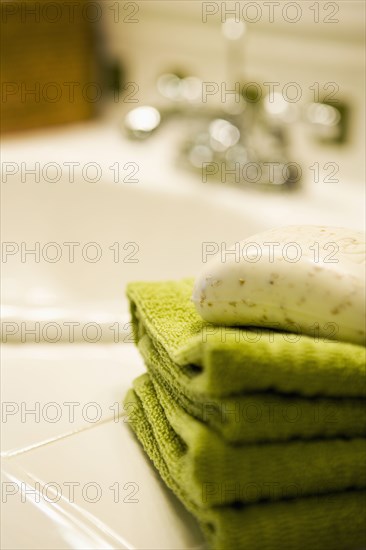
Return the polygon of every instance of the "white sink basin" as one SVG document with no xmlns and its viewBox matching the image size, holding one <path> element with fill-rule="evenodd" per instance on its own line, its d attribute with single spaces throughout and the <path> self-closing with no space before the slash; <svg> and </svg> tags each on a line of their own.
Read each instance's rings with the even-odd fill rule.
<svg viewBox="0 0 366 550">
<path fill-rule="evenodd" d="M 137 144 L 123 139 L 117 122 L 99 121 L 83 125 L 39 132 L 6 140 L 2 145 L 3 169 L 2 188 L 2 300 L 4 321 L 9 322 L 29 321 L 40 322 L 81 322 L 73 328 L 75 339 L 84 341 L 82 329 L 86 323 L 95 323 L 101 326 L 100 341 L 114 340 L 116 330 L 123 332 L 127 319 L 127 305 L 124 297 L 126 282 L 139 279 L 166 279 L 194 276 L 201 267 L 203 243 L 214 242 L 219 247 L 241 240 L 259 231 L 276 226 L 302 223 L 335 225 L 363 229 L 365 224 L 364 186 L 348 182 L 312 184 L 305 178 L 302 189 L 293 193 L 267 193 L 227 187 L 223 184 L 203 183 L 198 176 L 177 169 L 175 144 L 181 137 L 178 127 L 168 127 L 149 141 Z M 118 158 L 119 167 L 126 167 L 131 160 L 138 169 L 135 183 L 124 182 L 114 183 L 115 171 L 111 170 Z M 91 162 L 97 163 L 103 176 L 98 183 L 85 182 L 80 176 L 82 168 Z M 59 166 L 63 177 L 56 184 L 49 181 L 54 172 L 43 169 L 50 162 Z M 14 325 L 7 325 L 6 341 L 21 341 L 21 331 Z M 49 340 L 69 341 L 69 328 L 62 326 L 61 334 L 49 333 Z M 66 165 L 71 162 L 77 163 L 75 182 L 66 181 Z M 34 168 L 37 161 L 40 167 L 40 183 L 35 182 L 35 176 L 25 171 Z M 26 251 L 36 250 L 36 255 Z"/>
<path fill-rule="evenodd" d="M 45 183 L 24 184 L 20 182 L 3 185 L 3 198 L 4 210 L 2 220 L 3 252 L 3 312 L 6 321 L 28 320 L 38 322 L 64 322 L 71 321 L 94 322 L 103 327 L 102 340 L 113 339 L 114 330 L 106 328 L 116 322 L 124 323 L 127 310 L 124 296 L 126 283 L 135 280 L 180 278 L 197 274 L 202 262 L 202 248 L 204 242 L 228 243 L 262 229 L 265 224 L 249 211 L 245 216 L 224 206 L 204 201 L 200 194 L 167 193 L 127 186 L 93 184 L 82 182 L 70 183 L 61 181 L 55 184 Z M 7 329 L 7 341 L 19 340 L 22 334 L 10 325 Z M 67 339 L 70 330 L 65 325 L 60 341 Z M 75 330 L 75 337 L 80 337 L 80 331 Z"/>
</svg>

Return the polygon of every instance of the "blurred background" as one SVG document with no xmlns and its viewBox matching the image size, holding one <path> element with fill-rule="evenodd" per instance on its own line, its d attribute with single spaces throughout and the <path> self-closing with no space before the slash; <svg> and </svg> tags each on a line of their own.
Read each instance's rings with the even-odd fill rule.
<svg viewBox="0 0 366 550">
<path fill-rule="evenodd" d="M 252 184 L 296 184 L 302 179 L 338 179 L 335 173 L 349 180 L 363 180 L 365 73 L 364 35 L 365 5 L 363 1 L 318 2 L 218 2 L 149 0 L 138 2 L 123 1 L 35 2 L 2 1 L 2 134 L 14 132 L 112 115 L 129 138 L 143 139 L 159 126 L 174 119 L 175 126 L 180 125 L 180 138 L 175 144 L 176 161 L 202 175 L 202 163 L 219 162 L 232 169 L 235 163 L 260 163 L 262 173 L 258 178 L 254 166 L 226 178 L 228 182 Z M 281 166 L 294 163 L 284 174 L 273 174 L 262 162 L 279 162 Z M 126 120 L 125 115 L 136 106 L 150 106 L 158 109 L 133 112 Z M 233 125 L 213 124 L 214 120 L 223 120 Z M 295 163 L 305 164 L 301 176 Z M 210 179 L 220 179 L 221 169 L 215 174 Z M 215 173 L 216 166 L 207 168 Z M 320 164 L 310 169 L 314 161 Z"/>
<path fill-rule="evenodd" d="M 145 369 L 133 343 L 125 286 L 129 281 L 175 279 L 198 274 L 209 251 L 216 252 L 270 227 L 298 224 L 343 226 L 358 230 L 365 229 L 365 1 L 289 1 L 73 0 L 1 1 L 1 205 L 2 399 L 11 405 L 2 432 L 2 476 L 11 489 L 7 505 L 3 505 L 3 548 L 14 549 L 203 548 L 203 539 L 194 520 L 164 488 L 120 417 L 113 415 L 135 376 Z M 51 480 L 64 488 L 64 483 L 97 481 L 107 497 L 91 502 L 78 490 L 73 503 L 64 495 L 56 504 L 43 498 L 23 499 L 22 486 L 34 491 Z M 58 421 L 23 419 L 23 406 L 33 411 L 37 404 L 57 403 L 64 414 L 66 402 L 95 403 L 103 411 L 94 424 L 79 415 L 72 424 L 65 413 Z M 138 504 L 116 502 L 110 489 L 117 481 L 138 483 Z"/>
</svg>

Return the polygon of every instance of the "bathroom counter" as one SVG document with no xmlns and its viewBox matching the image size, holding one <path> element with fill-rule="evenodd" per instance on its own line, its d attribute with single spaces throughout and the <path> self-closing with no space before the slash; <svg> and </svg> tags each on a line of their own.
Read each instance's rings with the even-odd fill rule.
<svg viewBox="0 0 366 550">
<path fill-rule="evenodd" d="M 203 539 L 195 520 L 183 507 L 160 480 L 125 421 L 122 400 L 133 379 L 144 371 L 143 364 L 133 344 L 107 345 L 34 345 L 4 346 L 2 363 L 3 401 L 7 417 L 3 419 L 2 485 L 3 499 L 2 514 L 7 526 L 2 535 L 2 547 L 10 549 L 45 550 L 50 548 L 65 549 L 110 549 L 154 548 L 158 549 L 203 548 Z"/>
</svg>

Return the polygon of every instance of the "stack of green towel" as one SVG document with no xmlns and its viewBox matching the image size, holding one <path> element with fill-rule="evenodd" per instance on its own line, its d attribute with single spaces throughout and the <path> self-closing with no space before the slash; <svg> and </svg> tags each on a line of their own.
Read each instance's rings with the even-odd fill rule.
<svg viewBox="0 0 366 550">
<path fill-rule="evenodd" d="M 125 400 L 131 426 L 165 482 L 199 521 L 211 549 L 282 550 L 358 550 L 366 546 L 365 500 L 366 474 L 365 348 L 351 344 L 326 341 L 262 329 L 231 328 L 211 325 L 199 318 L 191 301 L 193 281 L 134 283 L 127 286 L 136 340 L 149 372 L 136 379 Z"/>
</svg>

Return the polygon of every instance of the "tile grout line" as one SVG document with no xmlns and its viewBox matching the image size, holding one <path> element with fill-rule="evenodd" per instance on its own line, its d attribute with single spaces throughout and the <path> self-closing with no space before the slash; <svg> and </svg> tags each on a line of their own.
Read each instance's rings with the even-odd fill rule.
<svg viewBox="0 0 366 550">
<path fill-rule="evenodd" d="M 73 436 L 79 433 L 81 433 L 112 421 L 120 420 L 122 418 L 126 418 L 127 414 L 124 412 L 116 416 L 111 416 L 103 419 L 99 421 L 92 425 L 86 425 L 77 429 L 43 441 L 39 443 L 32 444 L 26 447 L 3 452 L 0 453 L 0 457 L 3 459 L 10 459 L 29 452 L 35 449 L 40 448 Z"/>
</svg>

